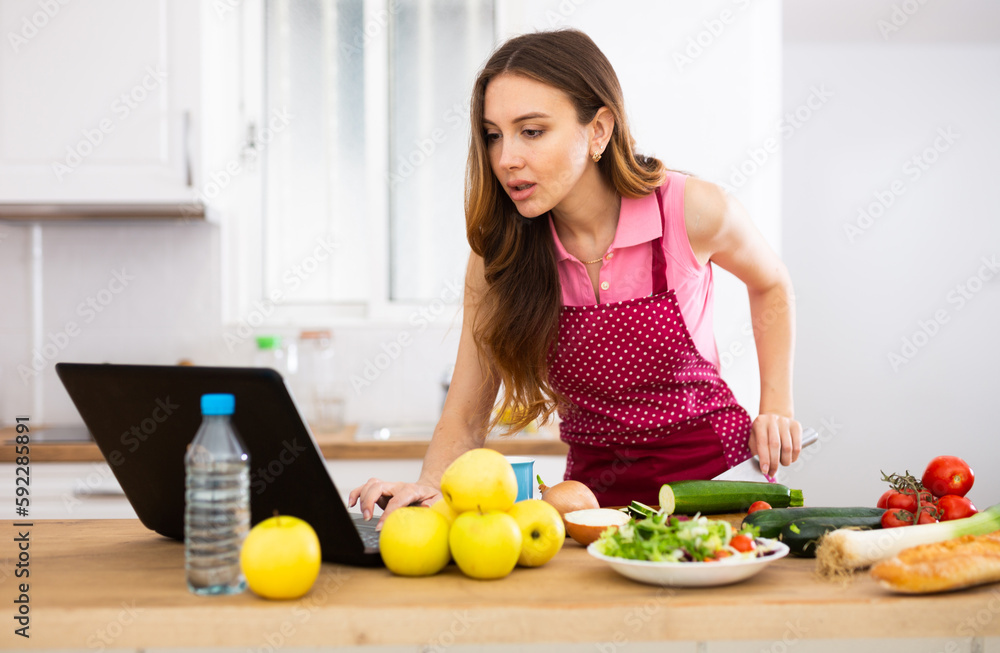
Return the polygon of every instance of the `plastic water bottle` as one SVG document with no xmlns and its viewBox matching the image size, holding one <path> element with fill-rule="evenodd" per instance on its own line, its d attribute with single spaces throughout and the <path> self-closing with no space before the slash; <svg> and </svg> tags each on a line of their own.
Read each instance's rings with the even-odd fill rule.
<svg viewBox="0 0 1000 653">
<path fill-rule="evenodd" d="M 231 423 L 235 400 L 232 394 L 205 394 L 201 399 L 203 421 L 185 456 L 186 479 L 185 514 L 185 556 L 187 584 L 192 592 L 205 595 L 234 594 L 244 591 L 246 582 L 239 565 L 240 550 L 249 528 L 250 513 L 249 500 L 249 458 L 244 446 Z"/>
</svg>

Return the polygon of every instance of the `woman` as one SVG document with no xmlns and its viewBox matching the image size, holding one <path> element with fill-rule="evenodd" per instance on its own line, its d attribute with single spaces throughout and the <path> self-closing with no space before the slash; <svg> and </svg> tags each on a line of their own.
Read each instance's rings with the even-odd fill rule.
<svg viewBox="0 0 1000 653">
<path fill-rule="evenodd" d="M 636 154 L 618 81 L 612 66 L 589 37 L 573 29 L 516 36 L 497 49 L 476 79 L 472 97 L 472 132 L 466 179 L 467 236 L 473 251 L 467 270 L 463 328 L 451 387 L 416 484 L 371 480 L 350 493 L 350 506 L 359 501 L 366 520 L 377 503 L 387 511 L 415 503 L 429 505 L 440 497 L 439 482 L 443 470 L 461 453 L 480 446 L 500 415 L 512 416 L 512 431 L 560 411 L 560 437 L 570 445 L 566 476 L 589 484 L 603 505 L 623 505 L 632 500 L 654 503 L 661 483 L 688 478 L 711 478 L 758 452 L 765 474 L 797 459 L 802 431 L 793 417 L 791 375 L 794 332 L 791 283 L 785 268 L 738 203 L 713 184 L 665 168 L 659 160 Z M 761 409 L 753 424 L 720 376 L 718 355 L 712 333 L 712 262 L 731 272 L 748 287 L 761 379 Z M 493 404 L 502 387 L 499 411 Z"/>
</svg>

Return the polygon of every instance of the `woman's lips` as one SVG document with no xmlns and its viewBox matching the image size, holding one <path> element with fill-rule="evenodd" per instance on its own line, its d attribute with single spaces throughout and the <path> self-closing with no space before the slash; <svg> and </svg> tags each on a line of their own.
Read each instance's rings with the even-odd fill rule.
<svg viewBox="0 0 1000 653">
<path fill-rule="evenodd" d="M 530 197 L 533 193 L 537 185 L 533 183 L 525 183 L 510 187 L 510 197 L 515 201 L 522 201 Z"/>
</svg>

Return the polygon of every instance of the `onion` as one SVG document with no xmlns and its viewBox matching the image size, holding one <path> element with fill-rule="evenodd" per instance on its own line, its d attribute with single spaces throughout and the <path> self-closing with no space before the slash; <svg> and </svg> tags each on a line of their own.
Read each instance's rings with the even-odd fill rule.
<svg viewBox="0 0 1000 653">
<path fill-rule="evenodd" d="M 630 517 L 622 511 L 608 508 L 598 508 L 575 511 L 568 513 L 564 517 L 567 533 L 575 540 L 583 546 L 587 546 L 598 539 L 603 531 L 609 528 L 621 526 L 629 521 Z"/>
<path fill-rule="evenodd" d="M 580 510 L 601 508 L 593 492 L 584 484 L 578 481 L 571 480 L 563 481 L 552 487 L 547 487 L 542 481 L 540 475 L 536 476 L 539 485 L 538 489 L 541 494 L 541 499 L 556 508 L 565 521 L 565 515 L 570 512 Z"/>
</svg>

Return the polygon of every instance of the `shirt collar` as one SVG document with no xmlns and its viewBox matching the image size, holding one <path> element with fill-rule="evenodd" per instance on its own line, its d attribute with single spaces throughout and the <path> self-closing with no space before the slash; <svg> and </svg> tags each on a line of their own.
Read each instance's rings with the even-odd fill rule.
<svg viewBox="0 0 1000 653">
<path fill-rule="evenodd" d="M 654 194 L 652 193 L 647 196 L 635 199 L 623 197 L 621 203 L 619 222 L 614 239 L 609 251 L 616 249 L 638 245 L 655 239 L 662 236 L 662 223 L 659 210 L 659 204 Z M 549 222 L 554 242 L 557 261 L 574 258 L 565 249 L 558 237 L 551 213 L 549 213 Z"/>
</svg>

